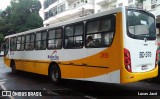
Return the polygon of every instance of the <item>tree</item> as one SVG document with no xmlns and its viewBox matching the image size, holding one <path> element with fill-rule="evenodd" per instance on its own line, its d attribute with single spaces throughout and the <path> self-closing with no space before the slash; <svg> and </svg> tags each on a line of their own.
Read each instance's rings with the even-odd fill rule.
<svg viewBox="0 0 160 99">
<path fill-rule="evenodd" d="M 5 36 L 8 35 L 21 32 L 26 31 L 32 29 L 38 28 L 43 26 L 43 21 L 41 17 L 39 15 L 39 11 L 41 7 L 40 1 L 38 0 L 11 0 L 10 4 L 12 4 L 6 8 L 1 14 L 1 19 L 2 23 L 5 23 L 1 26 L 0 27 L 0 33 L 4 34 Z"/>
<path fill-rule="evenodd" d="M 138 8 L 140 5 L 143 10 L 143 2 L 147 0 L 137 0 L 137 4 Z"/>
</svg>

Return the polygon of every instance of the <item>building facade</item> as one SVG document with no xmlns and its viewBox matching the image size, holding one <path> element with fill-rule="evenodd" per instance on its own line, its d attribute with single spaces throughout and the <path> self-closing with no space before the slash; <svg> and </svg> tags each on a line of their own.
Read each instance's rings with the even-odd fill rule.
<svg viewBox="0 0 160 99">
<path fill-rule="evenodd" d="M 44 22 L 43 21 L 44 25 L 45 26 L 56 23 L 61 22 L 72 19 L 88 15 L 95 13 L 101 12 L 112 9 L 117 7 L 124 6 L 136 7 L 144 9 L 152 13 L 156 16 L 157 28 L 159 29 L 160 27 L 160 0 L 144 0 L 143 3 L 138 3 L 137 0 L 43 0 L 42 3 L 43 6 L 42 10 Z M 157 35 L 159 31 L 159 30 L 157 30 Z"/>
<path fill-rule="evenodd" d="M 94 12 L 94 0 L 45 0 L 43 3 L 43 7 L 44 21 L 44 25 L 47 26 L 47 25 L 56 23 L 65 21 L 71 19 L 79 17 L 86 15 L 93 14 Z"/>
<path fill-rule="evenodd" d="M 155 15 L 156 19 L 157 30 L 157 34 L 158 38 L 157 39 L 159 43 L 160 41 L 160 33 L 159 35 L 160 31 L 160 0 L 147 0 L 143 2 L 143 9 L 144 9 L 150 12 Z"/>
</svg>

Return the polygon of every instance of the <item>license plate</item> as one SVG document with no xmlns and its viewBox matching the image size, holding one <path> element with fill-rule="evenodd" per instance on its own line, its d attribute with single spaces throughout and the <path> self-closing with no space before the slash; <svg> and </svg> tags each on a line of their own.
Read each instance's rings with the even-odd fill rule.
<svg viewBox="0 0 160 99">
<path fill-rule="evenodd" d="M 148 68 L 148 66 L 146 65 L 144 65 L 140 68 L 143 70 L 147 70 Z"/>
</svg>

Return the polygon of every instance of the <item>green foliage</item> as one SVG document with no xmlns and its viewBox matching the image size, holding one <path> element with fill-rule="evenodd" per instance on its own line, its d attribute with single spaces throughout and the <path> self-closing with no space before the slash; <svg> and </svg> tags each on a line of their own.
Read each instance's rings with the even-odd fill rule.
<svg viewBox="0 0 160 99">
<path fill-rule="evenodd" d="M 0 34 L 0 46 L 4 40 L 4 38 L 3 34 Z"/>
<path fill-rule="evenodd" d="M 43 21 L 41 17 L 39 15 L 39 11 L 41 7 L 40 1 L 38 0 L 11 0 L 10 4 L 12 4 L 6 8 L 1 14 L 0 22 L 3 22 L 1 23 L 0 24 L 0 33 L 6 35 L 4 36 L 8 35 L 21 32 L 26 31 L 32 29 L 38 28 L 43 26 Z"/>
</svg>

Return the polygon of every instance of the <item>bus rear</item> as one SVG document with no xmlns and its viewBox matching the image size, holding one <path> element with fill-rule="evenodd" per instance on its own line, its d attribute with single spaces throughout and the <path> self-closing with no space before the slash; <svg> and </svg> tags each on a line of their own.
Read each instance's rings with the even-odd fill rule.
<svg viewBox="0 0 160 99">
<path fill-rule="evenodd" d="M 124 30 L 123 34 L 124 40 L 124 66 L 121 72 L 121 83 L 132 82 L 140 80 L 154 77 L 158 75 L 158 67 L 156 61 L 157 63 L 157 57 L 156 52 L 157 48 L 156 39 L 156 31 L 155 18 L 152 14 L 145 11 L 132 9 L 128 9 L 124 12 L 126 12 L 124 16 L 124 20 L 127 20 L 123 27 L 125 27 Z"/>
</svg>

